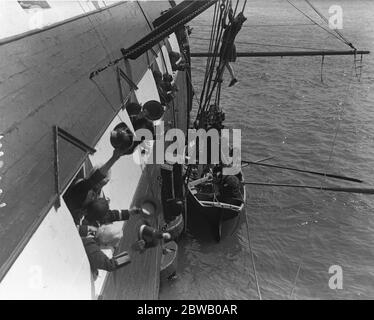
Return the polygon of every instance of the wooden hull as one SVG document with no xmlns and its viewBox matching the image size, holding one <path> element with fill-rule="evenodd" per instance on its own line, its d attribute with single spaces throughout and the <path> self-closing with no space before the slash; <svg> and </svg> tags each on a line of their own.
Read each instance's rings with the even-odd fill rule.
<svg viewBox="0 0 374 320">
<path fill-rule="evenodd" d="M 241 214 L 245 214 L 245 201 L 246 197 L 245 188 L 242 188 L 242 192 L 244 201 L 242 205 L 238 206 L 228 204 L 215 201 L 204 200 L 200 197 L 199 199 L 197 194 L 193 188 L 188 187 L 188 205 L 189 215 L 202 215 L 208 222 L 211 228 L 213 238 L 218 242 L 234 234 L 239 224 Z"/>
</svg>

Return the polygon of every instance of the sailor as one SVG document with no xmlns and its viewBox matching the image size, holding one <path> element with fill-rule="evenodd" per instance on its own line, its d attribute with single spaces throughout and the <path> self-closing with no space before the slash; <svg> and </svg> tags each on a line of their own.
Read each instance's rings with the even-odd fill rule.
<svg viewBox="0 0 374 320">
<path fill-rule="evenodd" d="M 223 20 L 222 24 L 225 29 L 222 39 L 222 43 L 220 53 L 221 62 L 218 68 L 220 75 L 220 82 L 224 71 L 225 66 L 227 68 L 231 76 L 231 81 L 229 87 L 233 86 L 238 81 L 235 76 L 234 71 L 229 62 L 236 62 L 236 47 L 234 42 L 237 35 L 241 29 L 243 24 L 247 19 L 241 11 L 234 19 L 232 9 L 230 6 L 228 17 L 229 15 L 229 24 L 226 24 L 226 14 Z"/>
<path fill-rule="evenodd" d="M 104 198 L 99 198 L 92 201 L 86 206 L 85 210 L 81 210 L 73 216 L 76 216 L 75 222 L 77 226 L 79 233 L 81 237 L 85 237 L 89 235 L 94 235 L 100 226 L 112 223 L 112 222 L 129 220 L 130 216 L 144 214 L 143 209 L 135 207 L 127 210 L 110 210 L 109 205 L 109 201 Z"/>
<path fill-rule="evenodd" d="M 163 78 L 163 76 L 161 72 L 157 70 L 153 71 L 153 74 L 158 92 L 159 93 L 160 101 L 162 105 L 165 105 L 173 100 L 173 95 L 165 89 L 165 84 Z"/>
<path fill-rule="evenodd" d="M 222 165 L 217 165 L 213 170 L 214 177 L 214 181 L 216 185 L 218 190 L 218 194 L 217 198 L 220 202 L 227 203 L 234 203 L 243 202 L 243 198 L 241 190 L 241 183 L 239 178 L 235 175 L 225 175 L 221 172 L 223 168 Z"/>
<path fill-rule="evenodd" d="M 174 81 L 173 77 L 169 74 L 164 72 L 161 85 L 164 90 L 169 94 L 173 95 L 174 98 L 174 93 L 178 91 L 179 90 L 177 86 Z"/>
<path fill-rule="evenodd" d="M 173 72 L 174 71 L 184 71 L 188 66 L 186 62 L 185 62 L 180 53 L 174 51 L 170 51 L 169 53 L 169 57 Z"/>
<path fill-rule="evenodd" d="M 93 172 L 88 178 L 82 179 L 78 181 L 72 186 L 68 189 L 64 196 L 64 199 L 68 208 L 72 213 L 77 210 L 83 208 L 91 201 L 97 198 L 100 194 L 101 190 L 104 185 L 108 183 L 109 179 L 109 175 L 110 169 L 117 160 L 123 155 L 123 151 L 119 149 L 114 149 L 113 154 L 109 160 L 101 167 Z"/>
</svg>

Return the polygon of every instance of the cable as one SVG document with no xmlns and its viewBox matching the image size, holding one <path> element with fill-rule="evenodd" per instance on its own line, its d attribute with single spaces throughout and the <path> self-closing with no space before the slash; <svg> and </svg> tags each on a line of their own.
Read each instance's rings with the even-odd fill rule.
<svg viewBox="0 0 374 320">
<path fill-rule="evenodd" d="M 262 297 L 259 285 L 259 283 L 256 268 L 253 251 L 251 243 L 249 225 L 247 216 L 245 213 L 245 217 L 247 229 L 248 241 L 251 257 L 253 271 L 255 279 L 257 292 L 260 301 L 261 299 L 262 301 Z"/>
<path fill-rule="evenodd" d="M 257 273 L 252 246 L 250 236 L 250 231 L 248 219 L 246 212 L 244 212 L 245 219 L 247 231 L 248 244 L 250 252 L 252 265 L 253 272 L 256 284 L 256 288 L 259 299 L 260 300 L 262 300 L 262 297 L 258 279 Z M 244 198 L 242 193 L 241 194 L 242 200 L 244 203 Z"/>
<path fill-rule="evenodd" d="M 292 289 L 289 295 L 289 299 L 291 299 L 294 293 L 294 291 L 296 288 L 297 283 L 304 259 L 306 251 L 306 247 L 305 247 L 300 257 L 300 261 L 298 267 L 293 283 Z M 308 222 L 310 223 L 310 225 L 306 241 L 307 245 L 310 243 L 310 237 L 312 226 L 313 220 L 312 220 Z"/>
<path fill-rule="evenodd" d="M 290 0 L 286 0 L 287 2 L 303 15 L 316 25 L 318 26 L 325 31 L 340 41 L 344 43 L 349 46 L 351 45 L 345 41 L 334 33 L 330 32 L 329 30 L 325 28 L 315 21 L 311 17 L 306 14 L 292 3 Z"/>
<path fill-rule="evenodd" d="M 305 0 L 306 2 L 318 15 L 328 26 L 329 24 L 329 22 L 327 18 L 315 7 L 312 4 L 309 0 Z M 346 38 L 343 35 L 338 29 L 333 29 L 341 38 L 345 43 L 353 49 L 356 50 L 356 49 L 350 41 Z"/>
<path fill-rule="evenodd" d="M 340 112 L 338 110 L 337 117 L 337 121 L 338 121 L 334 136 L 329 155 L 329 158 L 326 167 L 325 172 L 326 174 L 331 166 L 331 162 L 333 154 L 334 149 L 336 144 L 336 141 L 340 128 L 341 121 L 340 116 L 344 111 L 343 107 Z M 346 92 L 347 94 L 344 100 L 345 101 L 346 101 L 348 96 L 349 96 L 349 92 L 350 92 L 353 81 L 353 66 L 352 68 L 351 77 Z M 325 182 L 326 182 L 327 178 L 326 176 L 325 176 L 323 181 L 321 181 L 321 187 L 323 186 L 323 182 Z"/>
</svg>

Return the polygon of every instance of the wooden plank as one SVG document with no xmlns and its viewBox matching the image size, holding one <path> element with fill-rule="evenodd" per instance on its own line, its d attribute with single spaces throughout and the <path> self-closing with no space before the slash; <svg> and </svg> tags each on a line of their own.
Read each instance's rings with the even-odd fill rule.
<svg viewBox="0 0 374 320">
<path fill-rule="evenodd" d="M 124 236 L 119 247 L 118 252 L 125 250 L 130 254 L 131 263 L 125 267 L 118 270 L 108 275 L 108 278 L 103 291 L 102 299 L 137 300 L 153 300 L 158 298 L 159 286 L 159 279 L 161 255 L 161 250 L 160 246 L 147 249 L 142 253 L 132 248 L 133 243 L 138 240 L 138 234 L 139 228 L 142 222 L 140 217 L 131 217 L 124 228 Z M 141 179 L 134 197 L 133 205 L 139 205 L 139 200 L 147 196 L 160 200 L 159 186 L 157 177 L 159 174 L 159 167 L 155 165 L 148 165 Z M 155 217 L 152 221 L 152 226 L 157 228 L 159 224 L 159 219 Z M 147 186 L 150 186 L 146 195 Z"/>
</svg>

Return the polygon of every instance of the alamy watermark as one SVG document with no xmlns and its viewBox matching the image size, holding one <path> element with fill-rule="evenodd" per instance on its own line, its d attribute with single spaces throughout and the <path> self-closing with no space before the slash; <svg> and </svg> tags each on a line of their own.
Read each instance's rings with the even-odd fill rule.
<svg viewBox="0 0 374 320">
<path fill-rule="evenodd" d="M 329 21 L 329 28 L 335 30 L 342 30 L 343 28 L 343 10 L 341 6 L 339 5 L 331 5 L 328 10 L 329 16 L 328 23 Z"/>
<path fill-rule="evenodd" d="M 343 270 L 341 266 L 337 265 L 331 265 L 328 271 L 330 275 L 331 273 L 332 275 L 329 279 L 329 280 L 328 284 L 330 289 L 334 290 L 341 289 L 339 290 L 343 289 Z"/>
<path fill-rule="evenodd" d="M 133 153 L 133 159 L 138 164 L 164 164 L 165 162 L 173 164 L 186 164 L 190 165 L 197 164 L 224 164 L 225 174 L 234 174 L 241 166 L 241 129 L 225 129 L 219 130 L 212 128 L 208 130 L 200 129 L 187 129 L 187 138 L 183 131 L 177 128 L 172 128 L 165 132 L 164 127 L 164 122 L 161 121 L 156 127 L 155 136 L 150 130 L 142 128 L 135 131 L 134 141 L 141 141 L 140 148 L 142 156 L 140 158 L 137 153 Z M 153 145 L 148 144 L 150 141 L 154 141 Z M 166 143 L 168 145 L 165 149 Z"/>
</svg>

